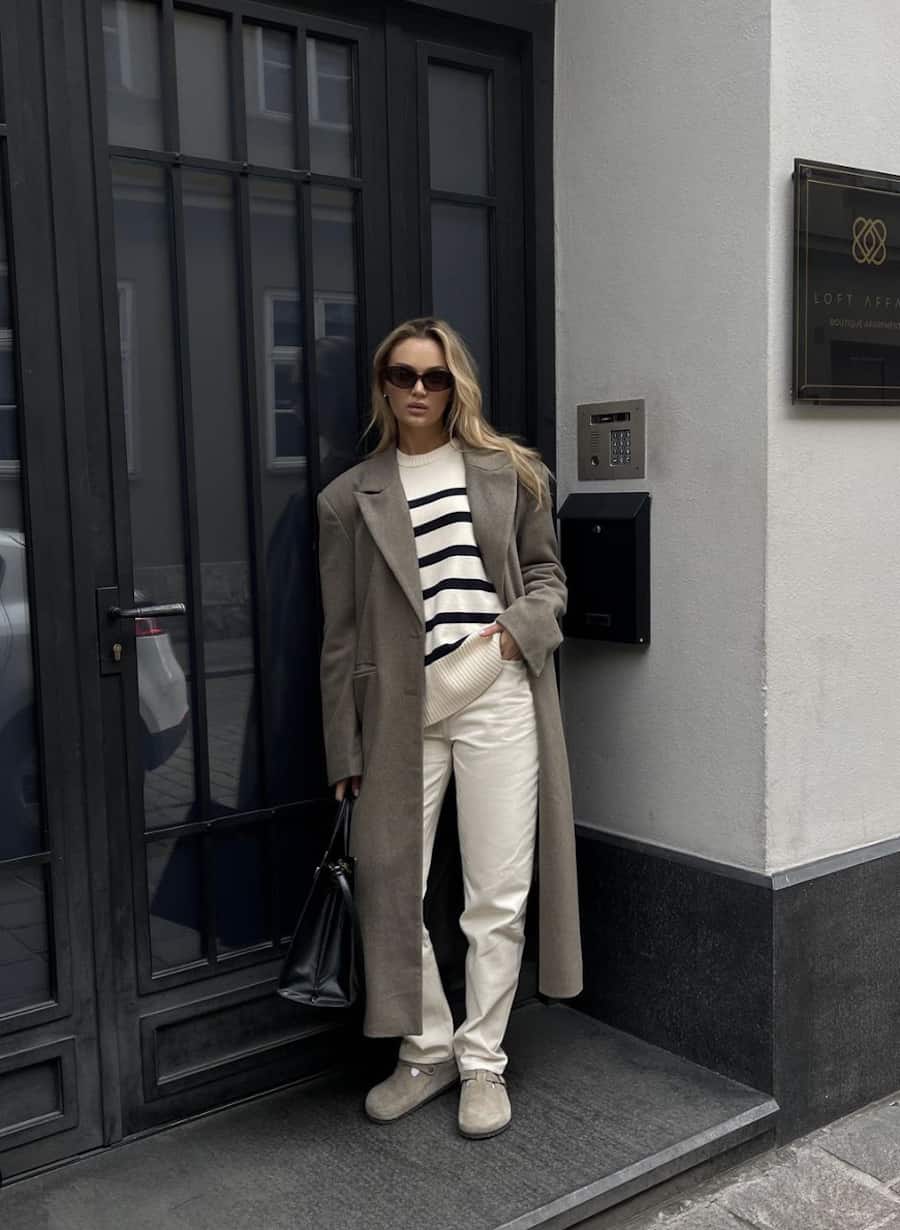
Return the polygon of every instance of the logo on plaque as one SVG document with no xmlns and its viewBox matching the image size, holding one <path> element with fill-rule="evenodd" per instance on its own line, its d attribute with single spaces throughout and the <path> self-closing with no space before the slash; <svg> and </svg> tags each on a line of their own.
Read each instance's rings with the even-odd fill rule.
<svg viewBox="0 0 900 1230">
<path fill-rule="evenodd" d="M 853 222 L 852 232 L 853 240 L 851 249 L 853 258 L 858 264 L 879 266 L 884 262 L 887 256 L 886 242 L 887 236 L 887 228 L 883 219 L 858 217 Z"/>
</svg>

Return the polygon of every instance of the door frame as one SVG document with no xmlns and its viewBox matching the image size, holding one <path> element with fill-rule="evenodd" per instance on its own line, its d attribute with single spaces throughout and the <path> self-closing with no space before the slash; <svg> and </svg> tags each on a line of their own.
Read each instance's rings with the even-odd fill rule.
<svg viewBox="0 0 900 1230">
<path fill-rule="evenodd" d="M 56 0 L 12 0 L 3 6 L 0 38 L 8 156 L 4 186 L 19 407 L 20 475 L 26 540 L 43 813 L 49 836 L 48 854 L 19 860 L 19 865 L 43 865 L 50 882 L 49 946 L 56 959 L 50 1005 L 0 1020 L 0 1078 L 18 1073 L 21 1084 L 12 1104 L 25 1115 L 22 1127 L 5 1124 L 0 1165 L 4 1183 L 102 1145 L 112 1107 L 100 1071 L 111 1059 L 99 1046 L 101 1008 L 96 998 L 96 973 L 112 923 L 108 906 L 108 873 L 91 848 L 93 809 L 102 810 L 102 758 L 92 740 L 92 698 L 85 690 L 95 652 L 93 616 L 85 606 L 83 579 L 92 575 L 91 542 L 76 531 L 85 510 L 83 414 L 84 373 L 81 365 L 77 277 L 72 239 L 61 203 L 72 191 L 67 112 L 59 100 L 66 74 L 61 10 Z M 51 1098 L 42 1113 L 28 1104 L 25 1072 L 42 1069 L 38 1091 Z"/>
</svg>

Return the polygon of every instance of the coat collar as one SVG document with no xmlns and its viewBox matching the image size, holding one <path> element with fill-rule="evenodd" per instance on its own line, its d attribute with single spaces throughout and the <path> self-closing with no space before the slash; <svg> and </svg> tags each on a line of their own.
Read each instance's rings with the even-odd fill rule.
<svg viewBox="0 0 900 1230">
<path fill-rule="evenodd" d="M 359 464 L 353 492 L 368 529 L 424 627 L 425 619 L 417 552 L 406 495 L 401 480 L 395 445 L 371 455 Z M 487 577 L 494 585 L 500 601 L 504 602 L 503 583 L 508 545 L 513 533 L 517 487 L 517 473 L 506 453 L 501 450 L 462 447 L 467 491 L 475 538 L 480 549 Z"/>
</svg>

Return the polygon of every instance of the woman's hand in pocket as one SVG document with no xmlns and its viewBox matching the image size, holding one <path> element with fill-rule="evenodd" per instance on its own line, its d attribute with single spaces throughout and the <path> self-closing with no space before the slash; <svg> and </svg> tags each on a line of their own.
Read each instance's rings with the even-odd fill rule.
<svg viewBox="0 0 900 1230">
<path fill-rule="evenodd" d="M 501 657 L 505 660 L 518 660 L 524 658 L 520 647 L 510 632 L 502 625 L 495 622 L 478 631 L 480 636 L 487 637 L 500 633 L 500 647 Z"/>
<path fill-rule="evenodd" d="M 357 775 L 340 780 L 335 785 L 335 797 L 337 801 L 342 801 L 345 795 L 348 784 L 350 785 L 354 797 L 358 796 L 360 788 L 361 777 Z"/>
</svg>

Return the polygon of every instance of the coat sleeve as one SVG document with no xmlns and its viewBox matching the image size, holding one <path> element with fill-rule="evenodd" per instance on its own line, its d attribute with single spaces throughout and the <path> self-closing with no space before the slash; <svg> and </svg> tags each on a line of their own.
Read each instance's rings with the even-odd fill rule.
<svg viewBox="0 0 900 1230">
<path fill-rule="evenodd" d="M 561 619 L 566 609 L 568 594 L 565 574 L 559 559 L 558 545 L 548 488 L 544 505 L 539 509 L 529 489 L 520 485 L 521 512 L 517 517 L 517 548 L 525 593 L 496 617 L 496 622 L 502 624 L 511 634 L 519 646 L 527 665 L 535 675 L 540 675 L 548 658 L 562 641 Z M 544 466 L 544 481 L 546 485 L 548 471 Z"/>
<path fill-rule="evenodd" d="M 362 774 L 361 733 L 353 696 L 352 676 L 356 651 L 353 544 L 342 522 L 324 494 L 320 492 L 317 497 L 319 532 L 319 569 L 323 605 L 324 627 L 320 666 L 323 727 L 328 783 L 332 785 L 345 778 Z"/>
</svg>

